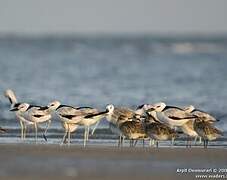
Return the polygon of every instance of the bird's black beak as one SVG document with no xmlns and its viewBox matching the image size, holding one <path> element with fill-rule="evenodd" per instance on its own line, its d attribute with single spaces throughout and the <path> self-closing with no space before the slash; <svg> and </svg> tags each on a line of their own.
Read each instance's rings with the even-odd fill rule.
<svg viewBox="0 0 227 180">
<path fill-rule="evenodd" d="M 142 109 L 145 104 L 143 104 L 139 106 L 136 108 L 137 109 L 135 110 Z"/>
<path fill-rule="evenodd" d="M 104 113 L 104 115 L 109 112 L 107 109 L 106 111 L 100 112 L 96 114 L 91 114 L 84 117 L 85 118 L 92 118 L 96 116 L 103 115 Z"/>
<path fill-rule="evenodd" d="M 10 111 L 18 111 L 19 109 L 17 107 L 15 108 L 10 109 Z"/>
<path fill-rule="evenodd" d="M 150 112 L 155 110 L 155 108 L 150 108 L 146 111 Z"/>
<path fill-rule="evenodd" d="M 98 113 L 97 115 L 100 115 L 105 114 L 109 112 L 110 111 L 106 109 L 106 110 Z"/>
</svg>

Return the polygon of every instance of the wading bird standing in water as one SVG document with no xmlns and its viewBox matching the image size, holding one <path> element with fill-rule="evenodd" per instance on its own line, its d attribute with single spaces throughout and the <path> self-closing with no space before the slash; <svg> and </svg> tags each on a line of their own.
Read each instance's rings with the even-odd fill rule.
<svg viewBox="0 0 227 180">
<path fill-rule="evenodd" d="M 22 140 L 26 138 L 26 132 L 27 126 L 34 125 L 34 123 L 26 119 L 22 116 L 21 115 L 18 111 L 15 111 L 16 117 L 19 121 L 21 129 L 21 138 Z M 9 101 L 11 104 L 11 109 L 16 108 L 21 104 L 23 104 L 18 102 L 15 94 L 13 90 L 9 89 L 8 89 L 4 92 L 4 96 L 9 99 Z"/>
<path fill-rule="evenodd" d="M 31 105 L 27 103 L 23 103 L 16 107 L 13 108 L 9 111 L 17 111 L 18 114 L 25 119 L 27 119 L 31 122 L 34 123 L 35 131 L 35 140 L 37 143 L 38 129 L 38 124 L 46 122 L 48 122 L 47 125 L 47 126 L 43 135 L 46 140 L 46 134 L 49 127 L 51 123 L 51 117 L 52 117 L 48 109 L 48 107 L 36 106 Z"/>
<path fill-rule="evenodd" d="M 202 139 L 203 139 L 204 143 L 204 148 L 207 148 L 208 144 L 208 141 L 211 141 L 216 139 L 222 136 L 223 136 L 223 134 L 219 129 L 215 127 L 210 123 L 206 121 L 202 120 L 198 118 L 198 119 L 195 120 L 194 124 L 194 128 L 195 130 Z"/>
<path fill-rule="evenodd" d="M 52 111 L 54 111 L 55 110 L 61 121 L 65 124 L 64 126 L 68 127 L 72 124 L 76 125 L 80 125 L 84 126 L 85 130 L 84 131 L 84 148 L 86 145 L 87 140 L 88 142 L 89 136 L 89 127 L 93 125 L 100 121 L 100 120 L 106 116 L 106 111 L 102 112 L 101 112 L 94 108 L 90 107 L 76 107 L 65 105 L 60 105 L 62 104 L 58 101 L 54 101 L 48 105 L 48 108 Z M 62 142 L 64 142 L 66 136 L 68 133 L 68 144 L 70 144 L 70 136 L 71 132 L 67 130 L 70 128 L 65 128 L 65 134 Z"/>
<path fill-rule="evenodd" d="M 208 113 L 202 110 L 196 108 L 192 105 L 189 106 L 184 108 L 184 109 L 186 112 L 190 112 L 191 114 L 195 115 L 201 120 L 205 122 L 208 122 L 212 124 L 219 121 L 219 120 L 214 117 Z M 189 122 L 184 125 L 184 128 L 187 128 L 188 130 L 192 130 L 192 127 L 194 130 L 194 125 L 193 127 L 194 122 L 193 120 L 193 122 Z M 199 139 L 200 145 L 202 141 L 200 140 L 202 139 L 199 135 Z M 195 135 L 195 144 L 198 136 L 198 133 L 196 137 Z"/>
<path fill-rule="evenodd" d="M 165 103 L 161 102 L 162 103 L 158 103 L 154 104 L 152 108 L 149 109 L 154 111 L 149 112 L 153 114 L 150 114 L 161 122 L 165 124 L 171 128 L 180 127 L 189 121 L 190 121 L 194 120 L 197 116 L 190 113 L 178 107 L 171 106 L 167 106 Z"/>
<path fill-rule="evenodd" d="M 177 136 L 177 132 L 173 129 L 172 129 L 166 125 L 162 123 L 161 123 L 151 115 L 149 114 L 149 110 L 145 113 L 147 113 L 147 117 L 145 119 L 145 123 L 144 121 L 146 135 L 152 139 L 156 141 L 156 147 L 158 147 L 158 145 L 159 141 L 170 140 L 171 140 L 171 146 L 172 146 L 174 141 Z"/>
<path fill-rule="evenodd" d="M 143 139 L 146 137 L 143 125 L 141 119 L 141 114 L 137 113 L 134 111 L 128 108 L 122 107 L 113 107 L 115 106 L 111 104 L 106 106 L 107 113 L 106 117 L 107 119 L 110 123 L 110 128 L 113 133 L 117 133 L 119 136 L 119 141 L 118 145 L 121 146 L 123 145 L 124 141 L 124 137 L 126 137 L 130 139 L 130 146 L 134 146 L 136 143 L 134 145 L 133 140 L 136 140 L 137 143 L 138 138 L 139 139 Z"/>
</svg>

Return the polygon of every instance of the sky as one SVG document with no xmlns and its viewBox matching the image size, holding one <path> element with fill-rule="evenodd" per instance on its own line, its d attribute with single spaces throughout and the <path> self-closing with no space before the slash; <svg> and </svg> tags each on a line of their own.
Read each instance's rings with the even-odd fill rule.
<svg viewBox="0 0 227 180">
<path fill-rule="evenodd" d="M 87 34 L 108 33 L 116 34 L 119 33 L 158 33 L 162 34 L 177 33 L 206 33 L 208 34 L 213 33 L 217 34 L 222 33 L 227 34 L 227 0 L 140 0 L 15 0 L 0 0 L 0 33 L 6 33 L 41 34 L 60 34 L 83 33 Z"/>
</svg>

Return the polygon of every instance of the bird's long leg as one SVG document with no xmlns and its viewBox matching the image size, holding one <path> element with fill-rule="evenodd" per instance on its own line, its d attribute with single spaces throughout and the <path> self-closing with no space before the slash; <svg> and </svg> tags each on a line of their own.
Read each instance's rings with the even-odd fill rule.
<svg viewBox="0 0 227 180">
<path fill-rule="evenodd" d="M 118 147 L 120 147 L 121 141 L 121 136 L 119 136 L 118 141 Z"/>
<path fill-rule="evenodd" d="M 68 145 L 72 144 L 71 143 L 71 133 L 72 132 L 68 131 L 68 136 L 69 138 L 68 142 L 69 140 Z"/>
<path fill-rule="evenodd" d="M 155 140 L 154 139 L 150 139 L 149 141 L 149 145 L 150 147 L 155 145 Z"/>
<path fill-rule="evenodd" d="M 20 120 L 21 132 L 21 139 L 22 141 L 24 136 L 23 133 L 24 129 L 23 124 L 22 120 L 21 122 Z"/>
<path fill-rule="evenodd" d="M 206 141 L 206 149 L 208 146 L 208 138 Z"/>
<path fill-rule="evenodd" d="M 191 146 L 191 138 L 188 134 L 187 141 L 187 147 L 190 148 Z"/>
<path fill-rule="evenodd" d="M 120 133 L 119 138 L 119 147 L 122 147 L 123 139 L 122 135 Z"/>
<path fill-rule="evenodd" d="M 135 147 L 138 141 L 138 139 L 136 139 L 133 145 L 133 147 Z M 134 140 L 133 139 L 133 141 L 134 141 Z"/>
<path fill-rule="evenodd" d="M 172 137 L 171 142 L 171 147 L 173 147 L 174 143 L 174 137 Z"/>
<path fill-rule="evenodd" d="M 156 148 L 158 148 L 158 141 L 156 141 Z"/>
<path fill-rule="evenodd" d="M 194 143 L 195 146 L 197 141 L 198 136 L 195 136 Z"/>
<path fill-rule="evenodd" d="M 151 147 L 152 143 L 151 137 L 149 140 L 149 147 Z"/>
<path fill-rule="evenodd" d="M 204 144 L 204 149 L 206 145 L 205 139 L 203 140 Z"/>
<path fill-rule="evenodd" d="M 67 124 L 68 126 L 67 125 L 68 129 L 68 145 L 70 145 L 70 140 L 71 142 L 70 137 L 70 129 L 69 124 Z"/>
<path fill-rule="evenodd" d="M 62 140 L 61 145 L 63 145 L 66 139 L 66 138 L 68 131 L 69 130 L 65 129 L 65 133 Z"/>
<path fill-rule="evenodd" d="M 23 138 L 25 141 L 26 137 L 26 133 L 27 127 L 25 123 L 24 125 Z"/>
<path fill-rule="evenodd" d="M 118 147 L 122 147 L 123 138 L 122 135 L 119 135 L 118 146 Z"/>
<path fill-rule="evenodd" d="M 152 139 L 152 144 L 154 147 L 155 143 L 155 139 Z"/>
<path fill-rule="evenodd" d="M 199 144 L 202 144 L 202 137 L 199 137 Z"/>
<path fill-rule="evenodd" d="M 87 137 L 86 141 L 88 141 L 89 137 L 90 126 L 88 126 L 87 129 L 88 133 L 87 131 Z"/>
<path fill-rule="evenodd" d="M 98 121 L 92 131 L 91 135 L 93 135 L 98 126 L 100 122 L 101 121 Z"/>
<path fill-rule="evenodd" d="M 119 136 L 118 143 L 118 147 L 122 146 L 121 145 L 121 136 Z"/>
<path fill-rule="evenodd" d="M 86 138 L 87 134 L 86 136 L 87 132 L 87 129 L 85 125 L 84 130 L 84 148 L 86 145 Z"/>
<path fill-rule="evenodd" d="M 134 140 L 132 139 L 130 139 L 130 147 L 133 147 L 134 143 Z"/>
<path fill-rule="evenodd" d="M 37 133 L 38 134 L 37 130 L 38 132 L 37 123 L 34 123 L 35 131 L 35 141 L 37 144 L 37 135 L 38 137 Z"/>
<path fill-rule="evenodd" d="M 89 138 L 89 136 L 90 126 L 87 126 L 87 135 L 86 144 L 88 142 Z"/>
<path fill-rule="evenodd" d="M 122 136 L 122 143 L 121 147 L 125 146 L 124 145 L 125 136 Z"/>
<path fill-rule="evenodd" d="M 145 139 L 142 139 L 143 147 L 144 149 L 145 145 Z"/>
<path fill-rule="evenodd" d="M 186 146 L 188 149 L 189 143 L 189 136 L 187 136 L 186 141 Z"/>
<path fill-rule="evenodd" d="M 43 136 L 45 140 L 46 142 L 47 140 L 46 135 L 47 131 L 49 128 L 51 124 L 51 120 L 49 120 L 46 125 L 46 126 Z"/>
</svg>

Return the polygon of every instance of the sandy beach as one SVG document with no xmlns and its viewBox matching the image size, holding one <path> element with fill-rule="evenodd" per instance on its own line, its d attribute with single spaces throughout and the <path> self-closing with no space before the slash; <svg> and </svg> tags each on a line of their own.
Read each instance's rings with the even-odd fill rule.
<svg viewBox="0 0 227 180">
<path fill-rule="evenodd" d="M 205 170 L 212 169 L 227 168 L 227 163 L 226 159 L 227 155 L 227 150 L 223 149 L 209 148 L 211 149 L 195 148 L 188 149 L 184 148 L 126 148 L 104 147 L 90 146 L 86 148 L 75 145 L 70 146 L 48 145 L 10 144 L 0 144 L 0 157 L 1 161 L 0 166 L 0 175 L 1 179 L 76 179 L 74 178 L 83 179 L 151 179 L 151 177 L 162 179 L 195 179 L 197 174 L 209 174 L 207 173 L 203 173 L 187 172 L 181 173 L 181 171 L 185 170 L 189 171 L 205 169 Z"/>
</svg>

